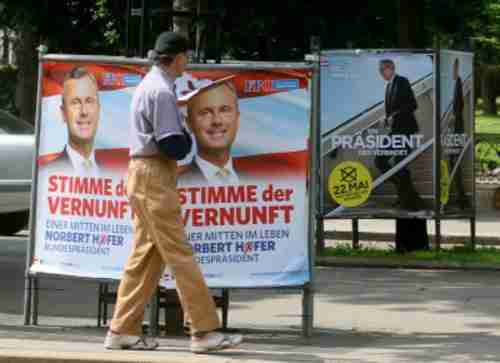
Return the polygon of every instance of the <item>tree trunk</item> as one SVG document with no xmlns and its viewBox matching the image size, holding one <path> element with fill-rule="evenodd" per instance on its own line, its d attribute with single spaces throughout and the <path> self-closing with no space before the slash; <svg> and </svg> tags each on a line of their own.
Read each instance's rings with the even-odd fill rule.
<svg viewBox="0 0 500 363">
<path fill-rule="evenodd" d="M 495 76 L 496 76 L 495 67 L 487 66 L 483 66 L 483 70 L 481 73 L 481 94 L 483 102 L 483 113 L 490 115 L 496 115 L 497 113 L 496 97 Z"/>
<path fill-rule="evenodd" d="M 185 16 L 173 16 L 173 31 L 178 32 L 189 38 L 190 32 L 190 26 L 192 22 L 192 18 Z M 197 5 L 197 1 L 191 0 L 173 0 L 173 11 L 194 11 Z"/>
<path fill-rule="evenodd" d="M 35 123 L 36 98 L 37 88 L 37 58 L 38 60 L 37 48 L 39 40 L 37 34 L 29 24 L 25 24 L 20 29 L 15 49 L 18 69 L 16 93 L 16 106 L 20 113 L 21 118 L 33 124 Z"/>
<path fill-rule="evenodd" d="M 9 62 L 9 44 L 10 46 L 9 37 L 9 33 L 7 28 L 3 28 L 5 29 L 2 29 L 2 59 L 1 63 L 6 64 L 10 63 Z"/>
</svg>

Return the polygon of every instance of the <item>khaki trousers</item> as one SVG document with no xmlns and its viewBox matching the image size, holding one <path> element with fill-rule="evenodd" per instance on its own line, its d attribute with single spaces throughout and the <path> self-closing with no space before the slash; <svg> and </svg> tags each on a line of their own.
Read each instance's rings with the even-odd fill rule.
<svg viewBox="0 0 500 363">
<path fill-rule="evenodd" d="M 192 249 L 186 238 L 181 213 L 179 198 L 176 188 L 176 161 L 159 158 L 138 158 L 130 160 L 127 187 L 127 193 L 134 215 L 134 239 L 132 251 L 127 261 L 117 295 L 117 301 L 110 329 L 120 334 L 141 335 L 145 304 L 151 299 L 165 268 L 165 264 L 169 265 L 175 277 L 179 296 L 185 314 L 189 316 L 191 321 L 191 334 L 216 330 L 220 325 L 214 302 L 200 269 L 194 258 Z"/>
</svg>

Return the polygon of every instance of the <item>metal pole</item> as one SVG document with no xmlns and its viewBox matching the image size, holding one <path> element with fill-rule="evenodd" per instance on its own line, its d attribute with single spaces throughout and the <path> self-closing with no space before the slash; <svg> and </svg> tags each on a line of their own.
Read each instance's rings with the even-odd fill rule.
<svg viewBox="0 0 500 363">
<path fill-rule="evenodd" d="M 39 281 L 37 277 L 33 277 L 33 292 L 32 296 L 33 300 L 33 309 L 32 324 L 36 326 L 37 325 L 38 325 L 39 302 Z"/>
<path fill-rule="evenodd" d="M 29 272 L 34 255 L 36 235 L 36 221 L 37 207 L 36 203 L 38 176 L 38 153 L 40 142 L 40 129 L 41 109 L 42 87 L 42 78 L 43 74 L 42 59 L 43 55 L 47 53 L 47 48 L 41 44 L 39 47 L 38 63 L 37 98 L 35 120 L 35 150 L 33 154 L 32 173 L 31 202 L 29 226 L 30 233 L 27 247 L 25 273 L 25 282 L 24 305 L 23 311 L 24 317 L 24 325 L 30 325 L 31 321 L 32 285 Z"/>
<path fill-rule="evenodd" d="M 318 215 L 316 219 L 316 255 L 323 255 L 325 250 L 324 226 L 324 221 L 321 215 Z"/>
<path fill-rule="evenodd" d="M 151 300 L 150 307 L 150 317 L 149 321 L 150 325 L 150 335 L 154 337 L 158 336 L 159 334 L 158 320 L 159 292 L 159 288 L 157 288 L 156 291 Z"/>
<path fill-rule="evenodd" d="M 24 305 L 24 325 L 31 325 L 31 303 L 32 293 L 31 295 L 32 289 L 32 280 L 29 276 L 25 277 L 25 284 Z"/>
<path fill-rule="evenodd" d="M 310 282 L 304 286 L 302 306 L 303 311 L 302 316 L 302 332 L 305 337 L 310 337 L 313 335 L 314 317 L 314 299 L 315 277 L 314 267 L 315 263 L 315 250 L 314 245 L 316 220 L 319 216 L 318 210 L 319 178 L 320 135 L 320 52 L 317 48 L 317 58 L 314 63 L 312 82 L 312 95 L 310 135 L 311 135 L 311 158 L 309 178 L 309 205 L 308 244 L 309 264 Z"/>
<path fill-rule="evenodd" d="M 474 251 L 476 247 L 476 219 L 474 215 L 471 219 L 470 217 L 470 224 L 471 242 L 471 246 Z"/>
<path fill-rule="evenodd" d="M 359 220 L 357 219 L 353 219 L 352 221 L 352 225 L 353 243 L 353 249 L 359 249 Z"/>
<path fill-rule="evenodd" d="M 441 85 L 440 78 L 441 74 L 440 57 L 440 52 L 439 41 L 435 56 L 435 113 L 434 118 L 435 122 L 434 126 L 434 169 L 435 213 L 435 244 L 436 250 L 440 250 L 441 244 L 441 222 L 440 224 L 441 216 L 441 156 L 441 109 Z"/>
<path fill-rule="evenodd" d="M 471 100 L 472 104 L 470 108 L 470 115 L 469 119 L 471 120 L 471 132 L 470 130 L 472 140 L 471 147 L 472 156 L 471 158 L 472 182 L 472 207 L 471 230 L 471 244 L 474 250 L 476 246 L 476 205 L 477 207 L 476 198 L 476 179 L 475 156 L 475 105 L 475 90 L 474 86 L 475 82 L 474 71 L 474 54 L 472 60 L 473 69 L 472 74 Z"/>
</svg>

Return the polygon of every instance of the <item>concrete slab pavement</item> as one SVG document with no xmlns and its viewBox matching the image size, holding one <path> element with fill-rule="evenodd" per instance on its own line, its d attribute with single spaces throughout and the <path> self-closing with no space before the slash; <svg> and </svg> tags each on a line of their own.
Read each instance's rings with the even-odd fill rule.
<svg viewBox="0 0 500 363">
<path fill-rule="evenodd" d="M 0 362 L 247 362 L 455 362 L 500 362 L 500 304 L 499 273 L 448 271 L 419 271 L 415 270 L 319 268 L 315 315 L 315 336 L 310 339 L 302 338 L 300 332 L 301 297 L 294 292 L 261 290 L 239 290 L 232 294 L 230 317 L 230 328 L 240 329 L 246 336 L 246 342 L 241 348 L 216 355 L 198 356 L 187 352 L 188 340 L 184 337 L 161 337 L 161 351 L 153 352 L 106 352 L 102 346 L 105 328 L 95 328 L 93 319 L 79 318 L 86 311 L 74 311 L 75 320 L 72 325 L 60 326 L 62 317 L 56 317 L 53 311 L 41 311 L 40 327 L 21 327 L 21 316 L 16 314 L 6 324 L 0 315 Z"/>
</svg>

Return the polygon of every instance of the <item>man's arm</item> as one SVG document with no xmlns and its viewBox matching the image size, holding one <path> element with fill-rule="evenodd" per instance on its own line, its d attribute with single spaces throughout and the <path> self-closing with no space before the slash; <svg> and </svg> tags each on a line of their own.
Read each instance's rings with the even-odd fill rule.
<svg viewBox="0 0 500 363">
<path fill-rule="evenodd" d="M 394 114 L 409 114 L 414 112 L 417 108 L 417 102 L 410 83 L 408 79 L 404 77 L 401 77 L 400 80 L 399 90 L 400 94 L 399 100 L 400 100 L 399 104 L 395 105 L 396 110 Z"/>
<path fill-rule="evenodd" d="M 177 160 L 181 160 L 190 152 L 192 145 L 191 137 L 187 131 L 182 127 L 174 96 L 167 91 L 162 90 L 156 93 L 152 101 L 152 117 L 155 139 L 159 149 L 163 154 L 172 159 Z"/>
<path fill-rule="evenodd" d="M 186 130 L 183 130 L 183 135 L 179 135 L 177 134 L 165 137 L 157 142 L 159 147 L 160 151 L 168 157 L 175 160 L 181 160 L 185 158 L 189 153 L 191 151 L 192 143 L 190 135 L 188 134 Z"/>
</svg>

